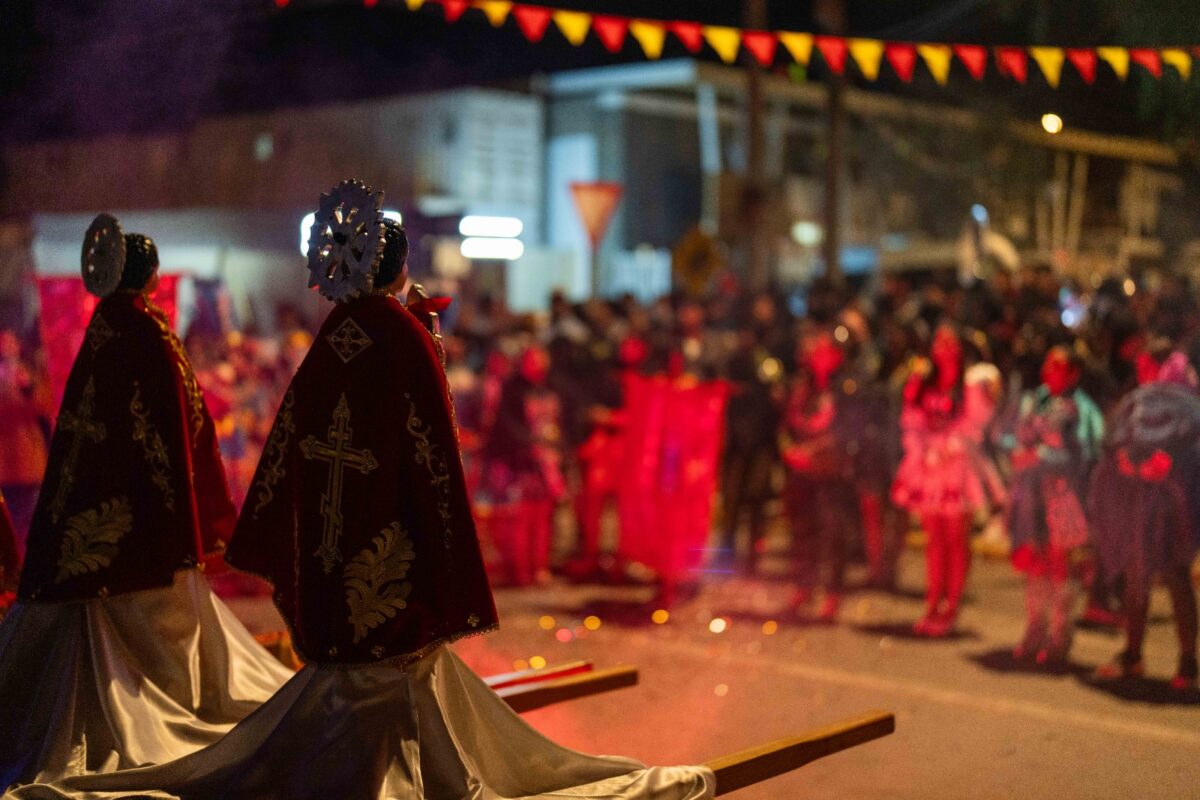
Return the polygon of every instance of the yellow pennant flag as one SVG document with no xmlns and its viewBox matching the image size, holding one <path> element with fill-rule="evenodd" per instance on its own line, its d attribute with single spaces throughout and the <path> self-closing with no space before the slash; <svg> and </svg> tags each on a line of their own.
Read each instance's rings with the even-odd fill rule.
<svg viewBox="0 0 1200 800">
<path fill-rule="evenodd" d="M 1164 49 L 1161 53 L 1163 62 L 1175 68 L 1184 82 L 1188 81 L 1190 77 L 1192 64 L 1192 59 L 1188 52 L 1182 49 Z"/>
<path fill-rule="evenodd" d="M 629 32 L 640 45 L 648 59 L 655 60 L 661 57 L 664 46 L 666 31 L 664 26 L 657 23 L 640 20 L 632 20 L 629 25 Z"/>
<path fill-rule="evenodd" d="M 566 39 L 573 45 L 578 46 L 585 41 L 591 25 L 591 15 L 581 12 L 559 10 L 554 12 L 553 19 Z"/>
<path fill-rule="evenodd" d="M 718 26 L 706 26 L 702 29 L 704 37 L 725 63 L 732 63 L 736 60 L 740 45 L 740 32 L 737 28 Z"/>
<path fill-rule="evenodd" d="M 1066 53 L 1060 48 L 1052 47 L 1029 47 L 1029 53 L 1038 65 L 1046 79 L 1047 83 L 1053 88 L 1057 88 L 1059 85 Z"/>
<path fill-rule="evenodd" d="M 475 4 L 483 12 L 494 27 L 501 27 L 507 19 L 514 3 L 507 0 L 481 0 Z"/>
<path fill-rule="evenodd" d="M 788 51 L 796 62 L 806 66 L 810 61 L 814 40 L 812 34 L 804 33 L 780 32 L 778 36 L 780 41 Z"/>
<path fill-rule="evenodd" d="M 406 5 L 410 11 L 416 11 L 420 9 L 424 4 L 424 0 L 406 0 Z"/>
<path fill-rule="evenodd" d="M 948 81 L 951 66 L 952 50 L 949 45 L 931 44 L 919 44 L 916 49 L 925 62 L 928 69 L 939 85 L 945 85 Z"/>
<path fill-rule="evenodd" d="M 878 40 L 868 39 L 850 39 L 848 43 L 849 53 L 857 64 L 864 77 L 871 81 L 877 80 L 884 51 L 884 43 Z"/>
<path fill-rule="evenodd" d="M 1130 61 L 1128 49 L 1117 47 L 1098 47 L 1096 50 L 1097 55 L 1103 60 L 1108 63 L 1115 73 L 1121 80 L 1125 80 L 1128 74 Z"/>
</svg>

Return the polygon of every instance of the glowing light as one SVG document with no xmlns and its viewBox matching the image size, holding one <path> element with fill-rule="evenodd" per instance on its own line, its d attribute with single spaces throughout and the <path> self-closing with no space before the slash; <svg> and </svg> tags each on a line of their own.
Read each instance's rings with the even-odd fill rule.
<svg viewBox="0 0 1200 800">
<path fill-rule="evenodd" d="M 1059 115 L 1052 113 L 1045 113 L 1041 118 L 1041 123 L 1044 130 L 1050 134 L 1058 134 L 1063 130 L 1064 124 L 1062 119 Z"/>
<path fill-rule="evenodd" d="M 729 688 L 726 684 L 718 684 L 714 689 L 714 694 L 719 697 L 723 697 L 728 694 Z"/>
<path fill-rule="evenodd" d="M 843 325 L 839 325 L 835 328 L 834 335 L 835 340 L 840 343 L 846 343 L 849 339 L 849 331 L 847 327 Z"/>
<path fill-rule="evenodd" d="M 546 659 L 540 656 L 534 656 L 529 659 L 529 666 L 533 669 L 542 669 L 547 665 Z"/>
<path fill-rule="evenodd" d="M 821 225 L 810 221 L 799 221 L 792 226 L 791 233 L 793 239 L 798 245 L 809 247 L 814 247 L 820 244 L 823 240 L 823 229 Z"/>
<path fill-rule="evenodd" d="M 300 251 L 303 256 L 307 257 L 312 226 L 315 222 L 315 213 L 307 213 L 300 222 Z M 402 225 L 403 219 L 399 211 L 391 209 L 386 209 L 382 211 L 382 216 L 386 219 L 390 219 Z"/>
<path fill-rule="evenodd" d="M 774 635 L 778 630 L 778 623 L 773 620 L 769 620 L 764 622 L 761 629 L 763 634 L 769 636 Z"/>
<path fill-rule="evenodd" d="M 543 630 L 552 630 L 556 625 L 556 620 L 552 616 L 547 615 L 540 617 L 538 623 Z"/>
<path fill-rule="evenodd" d="M 1127 296 L 1132 297 L 1136 292 L 1136 284 L 1131 278 L 1127 278 L 1123 284 L 1123 291 Z"/>
<path fill-rule="evenodd" d="M 462 218 L 459 224 L 459 233 L 466 237 L 505 238 L 517 238 L 523 231 L 523 222 L 519 219 L 512 217 L 469 215 Z"/>
<path fill-rule="evenodd" d="M 720 634 L 726 630 L 728 623 L 724 618 L 716 617 L 709 622 L 709 631 L 715 634 Z"/>
<path fill-rule="evenodd" d="M 989 213 L 986 208 L 987 207 L 977 203 L 972 205 L 971 210 L 971 215 L 975 222 L 980 225 L 986 225 L 989 221 Z"/>
<path fill-rule="evenodd" d="M 556 632 L 555 637 L 560 643 L 569 643 L 574 637 L 571 631 L 565 628 L 561 628 Z"/>
<path fill-rule="evenodd" d="M 659 625 L 667 623 L 669 619 L 670 615 L 668 611 L 664 609 L 658 609 L 653 612 L 651 616 L 652 622 Z"/>
<path fill-rule="evenodd" d="M 523 671 L 529 668 L 528 662 L 523 659 L 518 659 L 513 662 L 513 669 L 517 671 Z"/>
<path fill-rule="evenodd" d="M 474 237 L 463 240 L 460 249 L 462 256 L 469 259 L 513 261 L 520 258 L 524 252 L 524 245 L 518 239 L 496 238 L 484 238 Z"/>
<path fill-rule="evenodd" d="M 602 623 L 599 617 L 593 615 L 585 618 L 584 623 L 584 627 L 591 631 L 597 630 L 601 627 Z"/>
</svg>

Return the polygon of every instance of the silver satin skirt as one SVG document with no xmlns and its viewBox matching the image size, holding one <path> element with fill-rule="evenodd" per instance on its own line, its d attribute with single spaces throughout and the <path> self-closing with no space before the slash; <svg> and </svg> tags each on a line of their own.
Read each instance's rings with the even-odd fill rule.
<svg viewBox="0 0 1200 800">
<path fill-rule="evenodd" d="M 284 685 L 294 675 L 260 645 L 210 589 L 206 580 L 196 569 L 177 572 L 173 586 L 81 602 L 46 604 L 17 602 L 0 624 L 0 786 L 112 771 L 173 761 L 216 742 Z"/>
<path fill-rule="evenodd" d="M 29 785 L 4 795 L 10 799 L 142 797 L 163 798 L 253 798 L 257 800 L 418 800 L 515 800 L 519 798 L 587 798 L 591 800 L 699 800 L 712 797 L 716 780 L 705 767 L 648 768 L 631 759 L 585 755 L 559 746 L 531 728 L 445 646 L 406 668 L 383 664 L 350 668 L 306 667 L 266 703 L 214 745 L 178 761 L 154 767 L 63 780 L 51 785 Z"/>
</svg>

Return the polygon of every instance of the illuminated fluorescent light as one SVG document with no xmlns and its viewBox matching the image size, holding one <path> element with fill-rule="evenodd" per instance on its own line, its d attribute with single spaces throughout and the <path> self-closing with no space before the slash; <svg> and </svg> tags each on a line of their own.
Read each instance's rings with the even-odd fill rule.
<svg viewBox="0 0 1200 800">
<path fill-rule="evenodd" d="M 462 218 L 459 224 L 459 233 L 466 237 L 505 238 L 517 238 L 523 231 L 523 223 L 520 219 L 512 217 L 469 215 Z"/>
<path fill-rule="evenodd" d="M 312 227 L 315 222 L 315 213 L 307 213 L 301 221 L 300 226 L 300 251 L 303 256 L 307 257 L 309 241 Z M 389 209 L 385 209 L 381 212 L 385 219 L 389 219 L 402 224 L 403 220 L 400 211 Z"/>
<path fill-rule="evenodd" d="M 525 250 L 522 242 L 516 239 L 502 238 L 491 238 L 471 237 L 463 240 L 460 250 L 464 258 L 483 260 L 500 260 L 511 261 L 520 258 Z"/>
</svg>

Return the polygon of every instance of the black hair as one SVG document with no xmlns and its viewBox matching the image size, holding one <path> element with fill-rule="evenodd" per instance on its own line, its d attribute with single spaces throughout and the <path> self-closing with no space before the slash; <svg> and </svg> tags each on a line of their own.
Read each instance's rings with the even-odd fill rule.
<svg viewBox="0 0 1200 800">
<path fill-rule="evenodd" d="M 382 289 L 389 286 L 397 280 L 403 270 L 408 257 L 409 245 L 405 230 L 399 222 L 385 218 L 384 223 L 385 234 L 384 239 L 385 243 L 381 260 L 374 282 L 375 287 Z"/>
<path fill-rule="evenodd" d="M 158 251 L 153 240 L 141 234 L 131 233 L 124 235 L 126 252 L 125 263 L 117 290 L 142 291 L 159 265 Z"/>
</svg>

